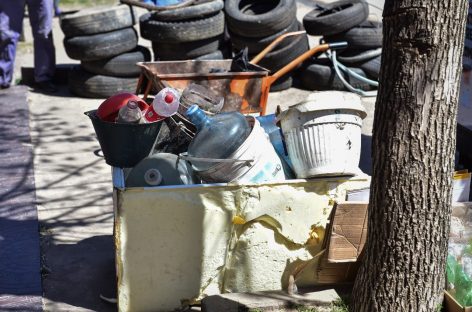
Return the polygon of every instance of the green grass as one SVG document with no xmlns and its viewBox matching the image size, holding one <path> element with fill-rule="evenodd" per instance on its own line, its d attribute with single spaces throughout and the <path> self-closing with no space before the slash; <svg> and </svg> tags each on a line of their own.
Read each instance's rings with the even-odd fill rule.
<svg viewBox="0 0 472 312">
<path fill-rule="evenodd" d="M 343 299 L 345 300 L 341 299 L 337 300 L 332 303 L 331 306 L 331 312 L 349 312 L 349 303 L 347 302 L 347 298 Z"/>
<path fill-rule="evenodd" d="M 298 308 L 297 306 L 297 312 L 318 312 L 318 309 L 316 308 L 303 306 L 299 306 Z"/>
</svg>

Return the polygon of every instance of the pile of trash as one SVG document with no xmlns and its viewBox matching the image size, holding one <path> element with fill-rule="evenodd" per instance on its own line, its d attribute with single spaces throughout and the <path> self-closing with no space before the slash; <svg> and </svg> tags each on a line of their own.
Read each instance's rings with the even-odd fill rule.
<svg viewBox="0 0 472 312">
<path fill-rule="evenodd" d="M 147 103 L 136 95 L 128 93 L 117 94 L 104 101 L 97 109 L 86 113 L 91 119 L 106 161 L 109 165 L 123 168 L 125 173 L 125 183 L 127 187 L 141 187 L 190 184 L 225 183 L 231 182 L 246 183 L 281 182 L 289 179 L 339 175 L 355 175 L 360 173 L 359 165 L 362 120 L 366 115 L 359 96 L 351 93 L 337 91 L 313 93 L 304 101 L 284 111 L 264 116 L 244 115 L 236 111 L 221 111 L 224 99 L 202 85 L 191 83 L 183 90 L 167 87 L 163 88 Z"/>
</svg>

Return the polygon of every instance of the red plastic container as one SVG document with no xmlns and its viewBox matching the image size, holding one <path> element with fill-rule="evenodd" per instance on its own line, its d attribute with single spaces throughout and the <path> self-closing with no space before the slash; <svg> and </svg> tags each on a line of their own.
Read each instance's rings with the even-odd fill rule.
<svg viewBox="0 0 472 312">
<path fill-rule="evenodd" d="M 141 111 L 146 111 L 150 106 L 143 100 L 137 96 L 131 93 L 120 93 L 115 95 L 114 95 L 104 101 L 99 107 L 96 114 L 101 120 L 109 122 L 114 122 L 116 118 L 121 107 L 127 104 L 131 100 L 136 101 L 140 107 Z"/>
</svg>

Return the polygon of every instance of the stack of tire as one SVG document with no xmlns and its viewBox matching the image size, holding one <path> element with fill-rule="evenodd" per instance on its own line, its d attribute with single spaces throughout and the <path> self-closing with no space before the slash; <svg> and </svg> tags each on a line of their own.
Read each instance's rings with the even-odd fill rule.
<svg viewBox="0 0 472 312">
<path fill-rule="evenodd" d="M 222 59 L 227 56 L 224 46 L 225 17 L 223 12 L 224 4 L 223 0 L 195 0 L 192 5 L 184 7 L 146 13 L 140 17 L 140 32 L 142 37 L 151 41 L 155 60 L 166 61 L 175 60 L 198 59 Z"/>
<path fill-rule="evenodd" d="M 65 35 L 64 46 L 67 54 L 70 58 L 81 61 L 80 65 L 76 66 L 69 72 L 68 81 L 70 91 L 79 96 L 93 98 L 105 98 L 120 92 L 134 92 L 140 72 L 137 62 L 150 61 L 151 55 L 147 48 L 137 45 L 138 39 L 134 26 L 135 22 L 135 14 L 131 7 L 124 5 L 120 5 L 109 8 L 94 8 L 82 10 L 75 13 L 64 15 L 59 22 Z"/>
<path fill-rule="evenodd" d="M 278 37 L 288 32 L 302 30 L 303 26 L 296 19 L 296 0 L 280 0 L 276 1 L 268 0 L 233 0 L 225 2 L 225 8 L 227 19 L 227 25 L 234 51 L 239 51 L 247 47 L 250 58 L 254 57 Z M 305 34 L 296 36 L 289 37 L 282 41 L 257 64 L 269 70 L 272 74 L 280 69 L 297 57 L 309 49 L 308 38 Z M 278 91 L 287 89 L 291 87 L 293 82 L 292 76 L 293 72 L 282 77 L 271 87 L 270 91 Z"/>
<path fill-rule="evenodd" d="M 379 74 L 382 40 L 382 23 L 368 20 L 369 12 L 368 3 L 363 0 L 342 0 L 326 4 L 318 4 L 316 8 L 304 16 L 303 23 L 308 34 L 315 36 L 322 36 L 325 42 L 334 42 L 345 41 L 349 44 L 346 49 L 338 52 L 337 60 L 359 75 L 378 81 Z M 319 58 L 310 61 L 304 65 L 301 81 L 302 86 L 309 90 L 345 90 L 345 87 L 335 72 L 330 60 Z M 344 78 L 355 88 L 366 90 L 372 90 L 371 86 L 365 82 L 344 74 Z"/>
</svg>

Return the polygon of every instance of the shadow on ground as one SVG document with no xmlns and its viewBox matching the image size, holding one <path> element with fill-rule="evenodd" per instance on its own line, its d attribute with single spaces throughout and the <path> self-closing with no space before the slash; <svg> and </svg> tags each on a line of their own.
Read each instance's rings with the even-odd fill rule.
<svg viewBox="0 0 472 312">
<path fill-rule="evenodd" d="M 74 306 L 95 311 L 116 311 L 116 305 L 100 299 L 100 295 L 109 298 L 116 298 L 116 277 L 114 259 L 114 252 L 113 237 L 110 235 L 103 235 L 85 239 L 75 244 L 49 244 L 48 239 L 43 237 L 42 242 L 43 249 L 47 248 L 48 261 L 53 260 L 54 264 L 53 268 L 47 267 L 47 262 L 43 269 L 43 283 L 47 291 L 45 295 L 49 300 L 53 306 L 49 307 L 46 304 L 46 309 L 54 310 L 54 303 L 61 302 Z"/>
</svg>

